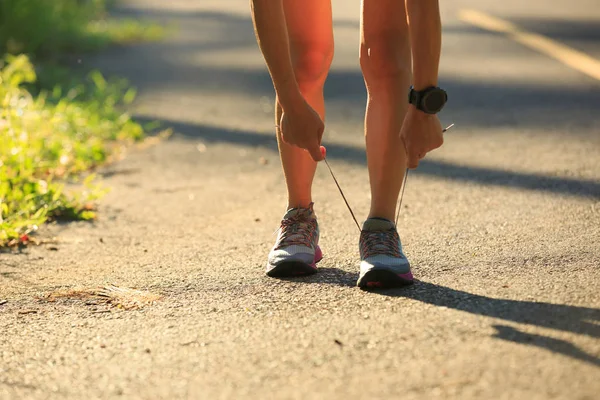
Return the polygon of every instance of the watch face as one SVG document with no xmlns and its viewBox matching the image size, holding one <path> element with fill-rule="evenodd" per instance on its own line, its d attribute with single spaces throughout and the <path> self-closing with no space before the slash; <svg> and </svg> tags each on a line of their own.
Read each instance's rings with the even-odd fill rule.
<svg viewBox="0 0 600 400">
<path fill-rule="evenodd" d="M 431 113 L 437 113 L 442 109 L 445 104 L 447 100 L 447 96 L 445 92 L 440 89 L 436 89 L 426 94 L 423 100 L 423 104 L 427 111 Z"/>
</svg>

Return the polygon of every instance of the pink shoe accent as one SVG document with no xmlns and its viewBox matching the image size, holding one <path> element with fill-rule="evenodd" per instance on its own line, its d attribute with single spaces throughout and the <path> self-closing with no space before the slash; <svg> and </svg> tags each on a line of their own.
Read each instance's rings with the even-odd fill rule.
<svg viewBox="0 0 600 400">
<path fill-rule="evenodd" d="M 316 246 L 315 253 L 314 262 L 311 264 L 310 265 L 311 267 L 317 269 L 317 268 L 316 264 L 322 260 L 323 256 L 323 255 L 322 251 L 318 245 Z"/>
<path fill-rule="evenodd" d="M 403 274 L 396 274 L 402 279 L 408 281 L 412 281 L 414 279 L 411 271 L 407 273 Z"/>
</svg>

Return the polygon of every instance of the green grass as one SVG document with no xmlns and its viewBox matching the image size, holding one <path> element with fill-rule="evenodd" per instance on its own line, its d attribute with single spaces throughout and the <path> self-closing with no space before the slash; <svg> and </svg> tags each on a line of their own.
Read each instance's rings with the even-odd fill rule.
<svg viewBox="0 0 600 400">
<path fill-rule="evenodd" d="M 161 39 L 165 33 L 162 27 L 134 20 L 113 20 L 107 17 L 107 8 L 115 0 L 0 0 L 0 138 L 0 249 L 22 246 L 36 240 L 32 234 L 45 222 L 55 220 L 91 220 L 96 217 L 95 201 L 107 192 L 95 183 L 94 176 L 88 172 L 118 156 L 124 147 L 143 138 L 144 128 L 133 121 L 123 109 L 134 100 L 135 92 L 122 80 L 107 81 L 99 72 L 91 72 L 87 77 L 77 77 L 71 69 L 60 64 L 61 54 L 72 52 L 78 53 L 97 50 L 111 44 Z M 66 190 L 75 184 L 78 190 Z"/>
<path fill-rule="evenodd" d="M 63 52 L 96 50 L 112 43 L 124 43 L 136 41 L 158 40 L 166 33 L 161 26 L 133 19 L 121 20 L 112 20 L 107 18 L 107 6 L 112 2 L 108 0 L 0 0 L 0 54 L 28 54 L 38 59 L 52 58 Z"/>
<path fill-rule="evenodd" d="M 86 34 L 87 40 L 94 44 L 90 48 L 98 48 L 110 43 L 129 43 L 143 41 L 155 41 L 164 38 L 166 33 L 164 27 L 155 24 L 142 22 L 132 19 L 123 19 L 118 21 L 108 20 L 91 21 L 86 28 Z"/>
<path fill-rule="evenodd" d="M 68 219 L 88 220 L 96 218 L 93 203 L 106 192 L 93 183 L 94 176 L 90 175 L 82 181 L 83 190 L 70 194 L 65 192 L 65 182 L 79 181 L 82 173 L 108 161 L 119 154 L 123 146 L 139 140 L 144 136 L 144 128 L 133 121 L 121 107 L 133 101 L 135 94 L 123 81 L 107 81 L 97 72 L 91 73 L 86 81 L 75 86 L 62 88 L 58 85 L 52 92 L 42 91 L 35 98 L 23 86 L 35 82 L 36 77 L 33 66 L 25 55 L 15 57 L 8 57 L 0 71 L 0 100 L 2 104 L 0 118 L 0 247 L 10 247 L 25 244 L 30 240 L 29 234 L 47 220 Z"/>
</svg>

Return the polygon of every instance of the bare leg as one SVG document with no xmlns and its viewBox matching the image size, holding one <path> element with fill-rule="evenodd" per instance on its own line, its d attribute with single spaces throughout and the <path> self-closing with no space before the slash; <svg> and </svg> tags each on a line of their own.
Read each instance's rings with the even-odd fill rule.
<svg viewBox="0 0 600 400">
<path fill-rule="evenodd" d="M 362 0 L 360 62 L 368 93 L 365 123 L 365 129 L 368 165 L 372 197 L 369 217 L 379 217 L 394 220 L 397 201 L 407 161 L 405 151 L 399 136 L 403 120 L 408 108 L 408 92 L 411 79 L 411 52 L 404 0 Z"/>
<path fill-rule="evenodd" d="M 295 74 L 301 91 L 306 100 L 324 120 L 325 114 L 325 108 L 323 94 L 323 88 L 333 56 L 334 51 L 331 8 L 331 3 L 326 0 L 284 0 L 284 5 Z M 277 136 L 281 160 L 288 192 L 288 207 L 307 207 L 312 201 L 311 187 L 316 168 L 316 164 L 305 150 L 287 144 L 282 141 L 279 130 Z M 276 101 L 275 119 L 278 126 L 282 113 L 282 109 L 278 101 Z"/>
</svg>

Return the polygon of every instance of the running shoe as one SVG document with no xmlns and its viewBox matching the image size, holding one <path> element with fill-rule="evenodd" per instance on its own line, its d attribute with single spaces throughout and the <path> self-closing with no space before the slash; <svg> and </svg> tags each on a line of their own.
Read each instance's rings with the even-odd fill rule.
<svg viewBox="0 0 600 400">
<path fill-rule="evenodd" d="M 361 232 L 359 243 L 361 260 L 360 267 L 360 273 L 357 285 L 362 288 L 387 288 L 410 285 L 414 282 L 409 262 L 403 253 L 400 239 L 395 224 L 387 219 L 377 218 L 369 218 L 364 223 Z"/>
<path fill-rule="evenodd" d="M 317 220 L 313 208 L 313 203 L 311 203 L 308 208 L 293 208 L 287 211 L 281 222 L 276 242 L 269 254 L 266 269 L 267 275 L 273 277 L 287 277 L 313 274 L 317 272 L 317 268 L 316 264 L 322 259 L 322 252 L 318 245 L 319 235 L 319 230 Z"/>
</svg>

